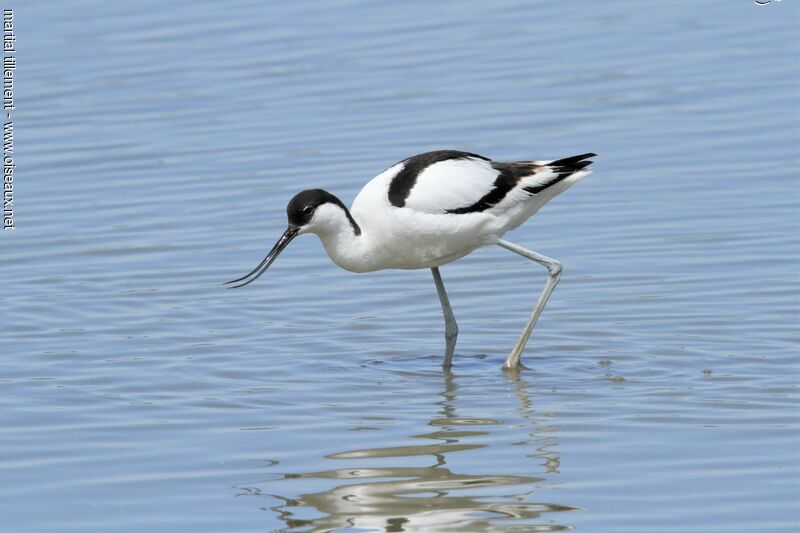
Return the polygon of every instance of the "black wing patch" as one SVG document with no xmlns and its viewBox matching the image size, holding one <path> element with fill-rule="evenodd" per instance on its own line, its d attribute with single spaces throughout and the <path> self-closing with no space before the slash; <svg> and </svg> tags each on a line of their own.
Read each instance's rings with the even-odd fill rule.
<svg viewBox="0 0 800 533">
<path fill-rule="evenodd" d="M 499 173 L 493 184 L 493 189 L 471 205 L 464 207 L 448 210 L 447 213 L 458 214 L 463 214 L 483 211 L 490 208 L 500 202 L 518 183 L 523 177 L 533 174 L 538 165 L 528 162 L 514 162 L 508 163 L 492 162 L 492 168 L 500 172 Z"/>
<path fill-rule="evenodd" d="M 597 155 L 593 153 L 587 153 L 550 162 L 546 166 L 554 170 L 556 174 L 554 177 L 546 182 L 534 187 L 525 187 L 524 190 L 532 194 L 536 194 L 544 190 L 568 177 L 582 169 L 592 164 L 592 161 L 583 160 Z"/>
<path fill-rule="evenodd" d="M 522 178 L 535 174 L 537 170 L 545 167 L 553 170 L 555 174 L 550 180 L 534 187 L 524 187 L 525 192 L 536 194 L 559 182 L 592 163 L 583 159 L 596 156 L 593 152 L 584 154 L 550 162 L 545 165 L 533 162 L 525 161 L 504 163 L 500 162 L 492 162 L 492 167 L 499 172 L 491 191 L 471 205 L 445 211 L 454 214 L 463 214 L 484 211 L 499 203 L 519 182 Z"/>
<path fill-rule="evenodd" d="M 440 150 L 419 154 L 408 158 L 402 161 L 403 167 L 392 180 L 389 186 L 388 196 L 391 204 L 397 207 L 403 207 L 415 184 L 418 177 L 425 169 L 434 164 L 440 162 L 453 159 L 476 158 L 489 161 L 489 159 L 473 153 L 450 150 Z"/>
</svg>

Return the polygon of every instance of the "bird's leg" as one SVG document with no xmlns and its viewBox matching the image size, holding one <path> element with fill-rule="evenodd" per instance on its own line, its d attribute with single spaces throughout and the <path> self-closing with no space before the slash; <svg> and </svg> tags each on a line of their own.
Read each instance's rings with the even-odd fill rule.
<svg viewBox="0 0 800 533">
<path fill-rule="evenodd" d="M 443 363 L 444 369 L 449 369 L 452 364 L 452 359 L 456 343 L 458 332 L 458 328 L 438 267 L 431 268 L 441 305 L 445 321 L 445 333 L 446 345 Z"/>
<path fill-rule="evenodd" d="M 528 321 L 520 337 L 504 364 L 503 367 L 507 369 L 514 369 L 518 368 L 522 352 L 537 321 L 551 294 L 559 280 L 562 269 L 561 263 L 556 260 L 519 246 L 499 238 L 496 244 L 504 248 L 545 266 L 548 270 L 548 278 Z"/>
</svg>

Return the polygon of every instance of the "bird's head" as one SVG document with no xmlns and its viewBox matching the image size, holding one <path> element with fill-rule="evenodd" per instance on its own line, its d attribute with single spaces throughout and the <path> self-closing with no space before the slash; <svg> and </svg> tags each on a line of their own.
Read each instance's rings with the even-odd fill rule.
<svg viewBox="0 0 800 533">
<path fill-rule="evenodd" d="M 279 255 L 297 235 L 308 233 L 322 234 L 334 230 L 342 223 L 342 219 L 348 220 L 358 235 L 360 230 L 353 220 L 349 212 L 342 202 L 334 195 L 322 189 L 311 189 L 300 192 L 289 201 L 287 208 L 288 227 L 267 255 L 258 266 L 246 275 L 241 278 L 225 283 L 233 288 L 241 287 L 254 281 L 263 274 Z"/>
<path fill-rule="evenodd" d="M 300 192 L 291 199 L 287 206 L 287 215 L 289 228 L 297 228 L 297 235 L 309 233 L 321 234 L 334 230 L 344 217 L 343 215 L 349 215 L 348 211 L 342 202 L 334 195 L 322 189 L 311 189 Z"/>
</svg>

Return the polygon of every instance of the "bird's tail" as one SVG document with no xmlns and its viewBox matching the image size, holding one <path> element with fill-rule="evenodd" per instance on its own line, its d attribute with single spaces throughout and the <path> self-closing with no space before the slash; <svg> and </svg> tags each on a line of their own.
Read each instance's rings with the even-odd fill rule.
<svg viewBox="0 0 800 533">
<path fill-rule="evenodd" d="M 563 159 L 557 159 L 548 163 L 547 166 L 553 169 L 559 174 L 563 174 L 570 175 L 580 171 L 592 164 L 594 162 L 589 160 L 590 157 L 597 157 L 597 154 L 589 153 L 567 157 Z"/>
<path fill-rule="evenodd" d="M 552 197 L 566 189 L 573 183 L 589 174 L 590 170 L 584 170 L 593 162 L 587 159 L 596 156 L 593 152 L 552 161 L 538 161 L 534 163 L 544 172 L 534 173 L 529 185 L 523 188 L 527 192 L 536 195 L 548 190 Z M 542 177 L 536 179 L 537 175 Z"/>
<path fill-rule="evenodd" d="M 587 159 L 592 157 L 596 157 L 597 154 L 593 153 L 586 153 L 553 161 L 546 164 L 548 166 L 562 170 L 565 172 L 574 173 L 592 164 L 593 161 Z"/>
</svg>

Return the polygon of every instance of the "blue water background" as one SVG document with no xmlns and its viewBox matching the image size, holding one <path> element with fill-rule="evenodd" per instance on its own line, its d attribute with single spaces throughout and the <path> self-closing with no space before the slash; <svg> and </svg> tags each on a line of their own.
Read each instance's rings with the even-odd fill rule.
<svg viewBox="0 0 800 533">
<path fill-rule="evenodd" d="M 15 9 L 18 66 L 15 90 L 15 231 L 0 233 L 0 532 L 508 531 L 667 532 L 796 531 L 800 526 L 800 424 L 798 348 L 800 297 L 800 62 L 800 6 L 787 0 L 759 7 L 751 1 L 480 2 L 98 2 L 19 2 Z M 389 271 L 357 276 L 335 268 L 315 237 L 298 238 L 257 284 L 231 292 L 219 284 L 253 268 L 285 228 L 285 202 L 300 189 L 323 186 L 349 203 L 367 180 L 400 158 L 442 147 L 469 150 L 500 160 L 556 158 L 597 151 L 596 171 L 507 238 L 562 261 L 566 270 L 523 356 L 530 370 L 513 377 L 499 371 L 545 279 L 544 269 L 499 249 L 484 249 L 442 269 L 461 331 L 452 374 L 440 370 L 444 326 L 429 271 Z"/>
</svg>

